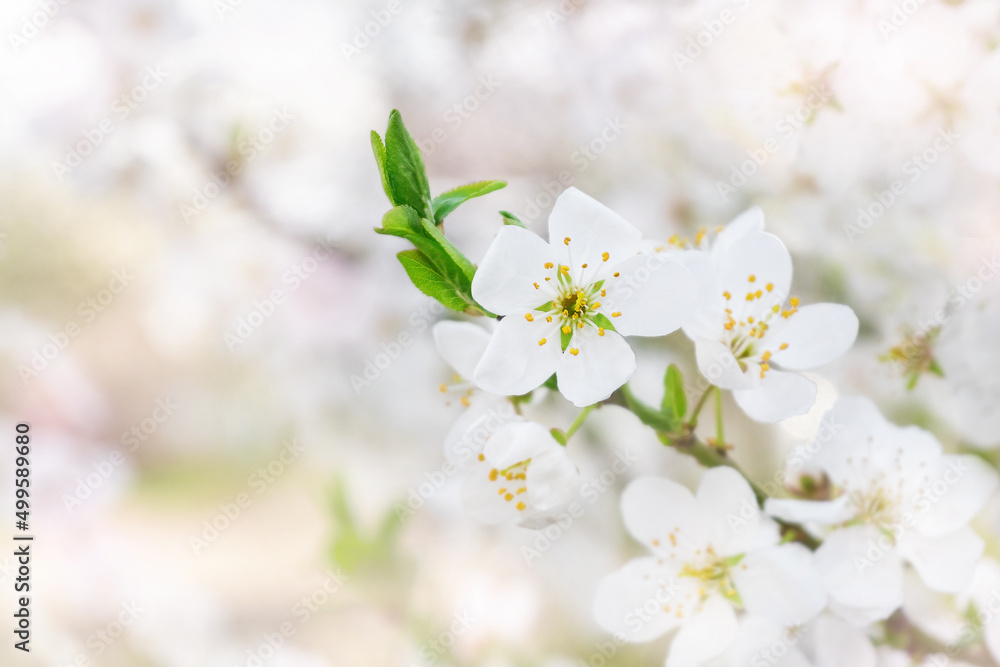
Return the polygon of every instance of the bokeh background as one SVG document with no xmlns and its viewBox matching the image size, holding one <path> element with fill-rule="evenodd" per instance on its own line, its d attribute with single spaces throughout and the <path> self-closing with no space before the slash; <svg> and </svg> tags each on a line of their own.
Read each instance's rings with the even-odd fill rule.
<svg viewBox="0 0 1000 667">
<path fill-rule="evenodd" d="M 178 667 L 479 665 L 489 667 L 592 664 L 608 639 L 590 619 L 590 603 L 597 581 L 635 552 L 618 519 L 617 496 L 630 477 L 653 472 L 691 482 L 696 467 L 666 450 L 628 414 L 610 406 L 595 413 L 569 447 L 595 490 L 582 518 L 550 534 L 475 525 L 460 509 L 454 477 L 443 473 L 442 437 L 461 409 L 457 393 L 437 390 L 452 374 L 434 350 L 430 325 L 447 315 L 410 285 L 393 255 L 406 244 L 371 233 L 387 208 L 367 136 L 397 107 L 422 148 L 434 193 L 474 179 L 505 178 L 508 188 L 465 205 L 448 219 L 447 233 L 476 262 L 509 210 L 542 234 L 554 196 L 572 184 L 615 209 L 653 238 L 695 234 L 757 204 L 792 252 L 801 297 L 847 302 L 863 321 L 858 344 L 844 360 L 823 371 L 821 405 L 809 416 L 767 429 L 727 412 L 735 455 L 758 481 L 773 478 L 785 450 L 808 439 L 819 412 L 840 392 L 872 395 L 891 418 L 930 427 L 949 448 L 980 447 L 989 458 L 1000 441 L 1000 280 L 991 282 L 1000 244 L 1000 4 L 992 0 L 674 0 L 370 0 L 6 0 L 0 7 L 0 360 L 1 507 L 11 508 L 14 424 L 27 421 L 33 438 L 34 634 L 30 656 L 0 645 L 2 664 Z M 689 343 L 677 336 L 641 344 L 637 390 L 654 401 L 666 363 L 677 361 L 696 380 Z M 615 648 L 610 665 L 661 665 L 664 642 Z M 3 617 L 11 617 L 13 557 L 0 555 Z M 1000 502 L 977 520 L 994 535 L 988 552 L 999 556 Z M 566 427 L 574 413 L 553 396 L 545 404 L 551 425 Z M 935 358 L 946 376 L 923 375 L 911 391 L 908 380 Z M 633 461 L 625 474 L 601 477 L 619 455 Z"/>
</svg>

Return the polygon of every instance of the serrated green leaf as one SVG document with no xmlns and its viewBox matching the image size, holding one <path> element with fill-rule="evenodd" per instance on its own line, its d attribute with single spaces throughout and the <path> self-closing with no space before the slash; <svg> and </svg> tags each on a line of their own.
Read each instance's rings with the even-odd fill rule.
<svg viewBox="0 0 1000 667">
<path fill-rule="evenodd" d="M 524 228 L 527 228 L 522 221 L 515 215 L 507 211 L 500 211 L 500 215 L 502 216 L 504 225 L 517 226 Z"/>
<path fill-rule="evenodd" d="M 687 401 L 681 372 L 675 364 L 670 364 L 664 378 L 664 395 L 661 404 L 661 412 L 670 418 L 679 422 L 684 420 L 687 410 Z"/>
<path fill-rule="evenodd" d="M 432 204 L 435 223 L 439 224 L 453 211 L 460 205 L 469 199 L 476 198 L 503 188 L 508 184 L 504 181 L 494 180 L 487 180 L 463 185 L 442 194 L 433 199 Z"/>
<path fill-rule="evenodd" d="M 371 133 L 371 143 L 379 171 L 383 189 L 391 204 L 396 205 L 391 190 L 386 169 L 386 150 L 381 138 L 377 132 L 373 130 Z"/>
<path fill-rule="evenodd" d="M 593 315 L 591 319 L 598 326 L 606 330 L 612 331 L 616 331 L 616 330 L 610 319 L 602 313 L 598 313 Z"/>
<path fill-rule="evenodd" d="M 389 210 L 382 218 L 382 227 L 374 229 L 377 233 L 397 236 L 413 240 L 413 238 L 423 236 L 423 228 L 419 215 L 411 206 L 401 205 Z"/>
<path fill-rule="evenodd" d="M 421 217 L 433 218 L 430 191 L 425 169 L 419 149 L 406 128 L 398 111 L 394 109 L 390 115 L 385 138 L 386 162 L 386 171 L 392 196 L 390 198 L 395 205 L 408 204 L 419 213 Z"/>
<path fill-rule="evenodd" d="M 433 223 L 426 219 L 421 219 L 421 224 L 424 232 L 449 258 L 459 269 L 467 282 L 466 289 L 471 292 L 471 282 L 474 276 L 476 270 L 474 265 L 458 249 Z"/>
<path fill-rule="evenodd" d="M 396 254 L 414 285 L 423 293 L 437 300 L 450 309 L 461 312 L 465 310 L 470 305 L 464 296 L 460 286 L 452 278 L 443 272 L 420 250 L 407 250 Z"/>
<path fill-rule="evenodd" d="M 622 392 L 629 410 L 633 412 L 640 420 L 643 423 L 662 433 L 672 433 L 676 431 L 681 424 L 677 421 L 670 419 L 662 413 L 647 405 L 635 397 L 627 384 L 622 387 Z"/>
</svg>

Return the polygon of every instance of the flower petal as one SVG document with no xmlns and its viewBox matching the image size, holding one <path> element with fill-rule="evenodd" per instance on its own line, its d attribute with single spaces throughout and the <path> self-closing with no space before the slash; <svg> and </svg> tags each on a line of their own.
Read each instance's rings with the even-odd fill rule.
<svg viewBox="0 0 1000 667">
<path fill-rule="evenodd" d="M 684 623 L 671 643 L 665 667 L 697 667 L 726 651 L 734 641 L 738 632 L 738 625 L 733 607 L 718 594 L 711 594 L 694 616 Z"/>
<path fill-rule="evenodd" d="M 696 347 L 696 359 L 699 370 L 705 378 L 718 387 L 731 390 L 747 388 L 751 386 L 751 381 L 741 369 L 729 347 L 715 340 L 697 339 L 695 343 Z"/>
<path fill-rule="evenodd" d="M 856 627 L 830 615 L 822 615 L 814 624 L 814 651 L 816 655 L 815 667 L 877 667 L 878 661 L 876 649 L 862 628 Z"/>
<path fill-rule="evenodd" d="M 805 305 L 787 319 L 776 317 L 761 345 L 772 352 L 772 360 L 782 368 L 792 370 L 806 370 L 823 366 L 844 354 L 853 344 L 857 336 L 859 324 L 858 319 L 853 310 L 844 305 L 828 303 Z M 788 347 L 782 351 L 781 345 L 786 343 Z"/>
<path fill-rule="evenodd" d="M 473 376 L 474 383 L 485 391 L 502 395 L 521 395 L 538 387 L 555 372 L 561 353 L 558 322 L 549 323 L 540 319 L 530 322 L 519 316 L 509 316 L 500 321 Z M 540 340 L 546 340 L 545 344 L 539 345 Z"/>
<path fill-rule="evenodd" d="M 677 626 L 680 621 L 674 612 L 665 609 L 676 596 L 677 579 L 675 570 L 663 567 L 655 558 L 647 557 L 632 560 L 621 569 L 605 577 L 598 584 L 592 609 L 596 621 L 606 632 L 619 633 L 631 642 L 644 642 L 657 638 Z"/>
<path fill-rule="evenodd" d="M 763 232 L 765 227 L 765 221 L 763 212 L 759 207 L 755 206 L 741 213 L 722 229 L 715 239 L 713 248 L 727 249 L 749 234 L 756 232 Z"/>
<path fill-rule="evenodd" d="M 957 531 L 941 537 L 927 537 L 913 531 L 903 534 L 899 541 L 899 551 L 913 566 L 922 579 L 932 590 L 955 593 L 960 592 L 967 587 L 971 580 L 975 562 L 983 554 L 985 543 L 970 527 L 963 527 Z"/>
<path fill-rule="evenodd" d="M 557 446 L 547 449 L 533 458 L 527 472 L 527 485 L 529 498 L 532 505 L 540 510 L 546 511 L 566 505 L 580 492 L 581 480 L 576 467 L 570 459 L 564 447 Z"/>
<path fill-rule="evenodd" d="M 729 291 L 736 302 L 743 302 L 747 293 L 765 289 L 765 285 L 772 284 L 772 290 L 765 293 L 762 300 L 756 303 L 769 306 L 774 303 L 782 303 L 788 294 L 792 277 L 792 268 L 791 257 L 782 242 L 776 237 L 765 232 L 749 232 L 730 247 L 722 246 L 712 254 L 717 273 L 717 288 L 722 291 Z M 750 282 L 751 275 L 754 280 Z"/>
<path fill-rule="evenodd" d="M 521 421 L 508 424 L 499 429 L 487 442 L 484 451 L 485 457 L 493 467 L 504 469 L 538 455 L 551 448 L 556 448 L 560 446 L 545 427 L 535 422 Z"/>
<path fill-rule="evenodd" d="M 569 266 L 573 276 L 581 275 L 581 263 L 589 263 L 590 269 L 586 275 L 594 282 L 602 277 L 599 273 L 639 252 L 642 234 L 639 230 L 602 204 L 571 186 L 558 197 L 549 218 L 549 241 L 560 263 Z M 603 261 L 604 252 L 608 253 L 609 261 Z M 566 238 L 570 239 L 569 246 L 564 242 Z"/>
<path fill-rule="evenodd" d="M 733 396 L 739 406 L 751 419 L 763 423 L 772 423 L 791 417 L 807 413 L 814 403 L 818 391 L 815 383 L 798 373 L 777 371 L 772 369 L 762 378 L 751 376 L 752 388 L 733 391 Z"/>
<path fill-rule="evenodd" d="M 500 231 L 484 257 L 472 281 L 472 294 L 478 303 L 493 312 L 502 315 L 514 314 L 521 315 L 552 298 L 553 291 L 542 288 L 536 289 L 534 283 L 544 286 L 545 277 L 550 271 L 544 268 L 545 262 L 554 262 L 557 256 L 552 247 L 536 235 L 523 228 L 515 226 L 505 226 Z"/>
<path fill-rule="evenodd" d="M 793 543 L 748 552 L 738 566 L 732 570 L 732 578 L 747 611 L 770 619 L 785 626 L 800 625 L 810 620 L 824 609 L 827 599 L 823 580 L 814 564 L 812 553 L 802 545 Z"/>
<path fill-rule="evenodd" d="M 673 559 L 682 560 L 707 545 L 707 535 L 698 505 L 693 494 L 685 487 L 673 481 L 657 477 L 641 477 L 631 482 L 621 496 L 621 510 L 626 528 L 633 537 L 659 554 Z"/>
<path fill-rule="evenodd" d="M 855 511 L 849 503 L 849 496 L 843 495 L 833 500 L 827 501 L 812 501 L 806 500 L 769 498 L 765 503 L 765 510 L 769 515 L 788 522 L 804 524 L 818 524 L 824 526 L 831 526 L 843 523 L 854 517 Z"/>
<path fill-rule="evenodd" d="M 831 609 L 854 625 L 863 625 L 887 618 L 902 604 L 903 564 L 897 550 L 891 547 L 887 549 L 879 546 L 878 539 L 886 537 L 875 528 L 868 526 L 853 526 L 832 532 L 815 553 L 815 562 L 824 579 Z"/>
<path fill-rule="evenodd" d="M 930 486 L 930 494 L 928 498 L 932 503 L 930 511 L 919 519 L 917 530 L 926 536 L 942 536 L 970 522 L 975 515 L 983 508 L 998 486 L 997 472 L 979 457 L 971 455 L 946 455 L 941 457 L 941 470 L 937 479 Z M 936 488 L 939 484 L 939 480 L 947 486 L 943 494 L 936 494 Z"/>
<path fill-rule="evenodd" d="M 596 326 L 587 325 L 574 333 L 569 347 L 558 361 L 556 370 L 559 390 L 565 398 L 578 407 L 584 407 L 607 398 L 631 377 L 636 367 L 635 356 L 628 343 L 617 332 L 607 331 L 601 336 Z M 578 349 L 578 354 L 572 354 L 572 349 Z"/>
<path fill-rule="evenodd" d="M 437 323 L 433 329 L 433 337 L 437 351 L 454 370 L 463 378 L 469 380 L 473 377 L 474 372 L 492 336 L 482 327 L 471 323 L 446 320 Z"/>
<path fill-rule="evenodd" d="M 462 413 L 445 437 L 445 454 L 448 461 L 464 467 L 473 462 L 476 455 L 483 451 L 487 441 L 505 425 L 513 421 L 521 421 L 521 417 L 517 415 L 508 400 L 495 397 L 493 401 L 477 402 Z"/>
<path fill-rule="evenodd" d="M 705 530 L 714 549 L 721 556 L 729 556 L 746 552 L 753 542 L 760 524 L 761 514 L 753 491 L 746 479 L 738 471 L 726 466 L 706 470 L 697 489 L 696 499 Z"/>
<path fill-rule="evenodd" d="M 605 306 L 601 311 L 607 314 L 621 312 L 620 316 L 613 319 L 616 330 L 623 335 L 658 336 L 669 334 L 679 328 L 693 314 L 698 294 L 698 286 L 692 273 L 677 261 L 665 255 L 637 255 L 614 265 L 619 277 L 610 277 L 605 284 L 607 295 L 603 300 Z"/>
<path fill-rule="evenodd" d="M 963 631 L 966 627 L 966 619 L 958 610 L 954 596 L 944 593 L 933 591 L 926 586 L 915 570 L 909 569 L 905 574 L 903 611 L 907 618 L 923 632 L 943 643 L 953 643 L 959 641 Z"/>
<path fill-rule="evenodd" d="M 519 513 L 513 502 L 507 502 L 502 494 L 498 494 L 496 485 L 490 481 L 491 466 L 487 463 L 477 463 L 464 480 L 461 493 L 462 503 L 467 513 L 478 521 L 490 525 L 512 522 L 520 518 Z"/>
</svg>

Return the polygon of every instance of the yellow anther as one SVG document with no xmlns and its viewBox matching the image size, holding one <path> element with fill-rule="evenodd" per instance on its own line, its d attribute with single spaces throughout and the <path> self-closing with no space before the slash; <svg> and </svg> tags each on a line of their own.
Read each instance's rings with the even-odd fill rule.
<svg viewBox="0 0 1000 667">
<path fill-rule="evenodd" d="M 762 356 L 762 360 L 765 362 L 769 361 L 772 355 L 771 351 L 767 351 L 766 350 Z"/>
<path fill-rule="evenodd" d="M 595 309 L 599 308 L 601 307 L 601 303 L 599 302 L 595 302 L 592 307 Z"/>
<path fill-rule="evenodd" d="M 763 363 L 762 362 L 761 367 L 762 372 L 765 372 L 771 369 L 768 363 Z"/>
<path fill-rule="evenodd" d="M 525 503 L 523 502 L 517 502 L 516 507 L 519 511 L 523 511 L 526 507 Z"/>
<path fill-rule="evenodd" d="M 513 494 L 507 493 L 504 497 L 506 501 L 510 502 L 509 501 L 513 500 Z"/>
<path fill-rule="evenodd" d="M 577 356 L 579 354 L 579 350 L 576 348 L 570 348 L 569 351 L 573 356 Z"/>
<path fill-rule="evenodd" d="M 613 277 L 620 277 L 620 272 L 615 272 L 613 275 Z"/>
<path fill-rule="evenodd" d="M 540 339 L 538 343 L 540 347 L 541 346 L 545 345 L 547 343 L 547 339 L 545 338 Z"/>
<path fill-rule="evenodd" d="M 583 263 L 581 266 L 581 268 L 585 269 L 588 268 L 588 264 L 587 263 Z"/>
<path fill-rule="evenodd" d="M 568 274 L 569 272 L 569 267 L 561 264 L 559 270 L 564 274 Z"/>
<path fill-rule="evenodd" d="M 478 456 L 478 460 L 480 461 L 484 461 L 485 459 L 485 457 L 483 453 L 480 453 Z"/>
<path fill-rule="evenodd" d="M 617 311 L 612 313 L 612 317 L 617 317 L 621 316 L 622 313 L 619 311 Z"/>
<path fill-rule="evenodd" d="M 571 238 L 569 237 L 565 237 L 563 241 L 565 245 L 567 245 L 568 246 L 571 241 Z"/>
<path fill-rule="evenodd" d="M 747 293 L 746 297 L 746 301 L 750 302 L 754 300 L 754 298 L 755 298 L 753 293 Z"/>
<path fill-rule="evenodd" d="M 498 491 L 498 495 L 503 495 L 508 492 L 506 487 L 501 487 Z"/>
<path fill-rule="evenodd" d="M 601 289 L 600 292 L 601 297 L 606 297 L 606 291 L 605 289 Z"/>
<path fill-rule="evenodd" d="M 490 471 L 489 477 L 490 481 L 496 481 L 497 477 L 498 477 L 499 471 L 495 468 Z"/>
<path fill-rule="evenodd" d="M 439 391 L 442 393 L 446 393 L 448 388 L 446 384 L 443 383 L 439 385 Z"/>
<path fill-rule="evenodd" d="M 526 487 L 522 487 L 517 490 L 516 495 L 518 495 L 527 492 L 527 488 Z"/>
<path fill-rule="evenodd" d="M 547 262 L 543 265 L 546 269 L 550 269 L 554 268 L 554 264 L 551 262 Z"/>
<path fill-rule="evenodd" d="M 535 290 L 540 289 L 540 287 L 538 283 L 536 282 L 533 283 Z"/>
<path fill-rule="evenodd" d="M 565 317 L 569 316 L 569 312 L 568 309 L 564 309 L 562 313 L 563 316 Z"/>
<path fill-rule="evenodd" d="M 599 327 L 598 328 L 598 334 L 599 336 L 603 336 L 605 335 L 605 331 L 603 328 Z"/>
<path fill-rule="evenodd" d="M 532 314 L 531 313 L 527 313 L 526 315 L 525 313 L 525 319 L 529 322 L 533 322 L 534 320 L 534 318 Z"/>
<path fill-rule="evenodd" d="M 726 300 L 730 300 L 731 298 L 731 294 L 729 291 L 725 291 L 724 290 L 723 295 Z"/>
<path fill-rule="evenodd" d="M 578 322 L 577 325 L 578 328 L 583 328 L 584 325 L 583 322 Z"/>
<path fill-rule="evenodd" d="M 778 313 L 780 309 L 780 306 L 776 304 L 776 305 L 773 306 L 772 310 L 774 313 Z"/>
<path fill-rule="evenodd" d="M 756 298 L 762 298 L 763 294 L 763 292 L 762 290 L 758 290 L 755 294 Z"/>
<path fill-rule="evenodd" d="M 774 286 L 773 283 L 767 283 L 766 288 L 767 291 L 769 292 L 773 291 Z"/>
<path fill-rule="evenodd" d="M 470 402 L 468 396 L 462 396 L 460 399 L 460 403 L 465 407 L 469 407 L 470 406 Z"/>
<path fill-rule="evenodd" d="M 602 261 L 608 261 L 610 256 L 609 253 L 610 252 L 604 252 L 602 255 Z"/>
<path fill-rule="evenodd" d="M 562 329 L 562 333 L 567 334 L 571 333 L 572 329 L 573 328 L 569 325 L 565 325 Z"/>
<path fill-rule="evenodd" d="M 756 277 L 754 274 L 750 274 L 748 278 L 748 282 L 753 283 L 756 281 Z"/>
<path fill-rule="evenodd" d="M 788 348 L 789 347 L 788 343 L 782 343 L 779 347 L 780 350 L 784 350 Z"/>
<path fill-rule="evenodd" d="M 748 323 L 753 324 L 755 320 L 754 319 L 751 315 L 747 319 Z"/>
<path fill-rule="evenodd" d="M 551 323 L 553 320 L 552 316 L 546 316 L 546 322 Z"/>
<path fill-rule="evenodd" d="M 551 279 L 551 277 L 545 277 L 545 281 L 550 281 Z"/>
<path fill-rule="evenodd" d="M 798 306 L 800 302 L 798 298 L 796 297 L 792 297 L 789 301 L 790 304 L 793 308 Z"/>
</svg>

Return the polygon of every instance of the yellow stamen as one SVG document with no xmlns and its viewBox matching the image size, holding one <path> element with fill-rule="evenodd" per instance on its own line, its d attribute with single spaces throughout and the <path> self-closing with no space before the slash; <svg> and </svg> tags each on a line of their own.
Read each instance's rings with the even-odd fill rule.
<svg viewBox="0 0 1000 667">
<path fill-rule="evenodd" d="M 531 313 L 527 313 L 526 315 L 525 313 L 525 319 L 529 322 L 533 322 L 534 320 L 533 316 Z"/>
<path fill-rule="evenodd" d="M 574 356 L 576 356 L 579 354 L 579 350 L 576 348 L 571 348 L 569 349 L 570 353 Z"/>
<path fill-rule="evenodd" d="M 541 346 L 545 345 L 547 343 L 547 339 L 545 338 L 540 339 L 538 343 L 540 347 Z"/>
<path fill-rule="evenodd" d="M 609 253 L 610 252 L 604 252 L 602 255 L 602 261 L 606 262 L 607 261 L 608 261 L 610 256 Z"/>
</svg>

